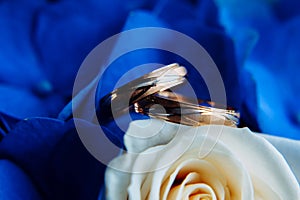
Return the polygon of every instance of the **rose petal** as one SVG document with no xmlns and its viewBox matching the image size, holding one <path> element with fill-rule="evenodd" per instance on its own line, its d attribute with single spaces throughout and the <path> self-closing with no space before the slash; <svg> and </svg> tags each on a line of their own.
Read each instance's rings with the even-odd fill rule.
<svg viewBox="0 0 300 200">
<path fill-rule="evenodd" d="M 110 190 L 106 191 L 106 199 L 109 200 L 117 199 L 120 200 L 127 200 L 127 187 L 129 187 L 131 174 L 129 173 L 131 170 L 133 163 L 132 159 L 128 159 L 129 157 L 124 156 L 120 156 L 115 159 L 110 163 L 109 167 L 107 167 L 105 175 L 105 184 L 107 188 L 110 188 Z M 115 170 L 113 166 L 117 167 L 122 166 L 124 170 L 125 171 Z"/>
<path fill-rule="evenodd" d="M 179 196 L 191 194 L 190 198 L 199 198 L 202 194 L 194 194 L 192 191 L 205 188 L 209 191 L 202 183 L 210 186 L 219 200 L 229 196 L 235 199 L 299 199 L 300 195 L 297 181 L 283 157 L 273 146 L 262 137 L 251 132 L 246 128 L 242 129 L 212 125 L 194 128 L 166 122 L 162 126 L 162 121 L 156 120 L 133 121 L 127 131 L 126 144 L 129 144 L 129 151 L 115 162 L 115 166 L 128 166 L 127 168 L 132 174 L 128 174 L 119 177 L 124 178 L 122 184 L 116 183 L 118 179 L 118 172 L 108 171 L 112 180 L 107 180 L 112 183 L 108 188 L 121 188 L 123 199 L 127 198 L 126 188 L 128 192 L 129 199 L 166 199 L 171 196 L 172 200 L 175 193 Z M 198 173 L 202 181 L 196 184 L 200 184 L 187 189 L 188 177 L 190 173 Z M 181 185 L 174 189 L 175 180 L 185 180 Z M 114 193 L 110 192 L 110 199 L 115 199 Z M 203 157 L 201 153 L 203 150 L 209 154 Z M 220 138 L 214 137 L 219 130 L 220 132 Z M 158 130 L 156 135 L 152 136 L 154 130 Z M 150 142 L 144 139 L 150 135 Z M 170 133 L 170 129 L 172 131 L 176 130 L 175 134 Z M 151 123 L 151 128 L 146 127 Z M 167 135 L 163 135 L 166 131 Z M 164 141 L 160 140 L 164 137 Z"/>
<path fill-rule="evenodd" d="M 172 151 L 168 151 L 168 148 L 151 148 L 146 151 L 141 153 L 138 158 L 135 162 L 135 170 L 139 170 L 144 169 L 144 173 L 148 170 L 151 171 L 155 169 L 154 167 L 160 168 L 176 160 L 174 155 L 176 155 L 175 151 L 184 152 L 186 149 L 186 143 L 188 143 L 191 138 L 189 137 L 192 133 L 190 128 L 190 132 L 185 132 L 184 136 L 188 136 L 181 138 L 182 143 L 174 143 L 175 146 L 170 147 Z M 146 175 L 137 175 L 133 174 L 132 177 L 131 187 L 129 187 L 129 193 L 132 198 L 137 195 L 136 190 L 141 191 L 141 186 L 145 180 L 148 183 L 145 191 L 145 186 L 141 195 L 144 196 L 148 194 L 150 189 L 149 199 L 157 199 L 161 197 L 160 193 L 166 189 L 164 183 L 168 177 L 172 177 L 170 173 L 174 171 L 174 167 L 175 167 L 187 157 L 183 156 L 179 161 L 172 165 L 171 170 L 167 167 L 157 171 L 154 174 L 150 173 Z M 234 188 L 238 191 L 232 191 L 233 195 L 240 195 L 237 199 L 241 199 L 241 193 L 246 200 L 252 197 L 252 190 L 250 185 L 251 181 L 246 172 L 242 172 L 243 168 L 239 163 L 238 167 L 232 167 L 240 162 L 236 161 L 235 160 L 235 164 L 228 165 L 223 167 L 223 173 L 227 170 L 232 173 L 227 173 L 227 179 L 230 179 L 230 187 Z M 220 160 L 216 165 L 224 166 L 226 159 L 234 163 L 234 159 L 227 159 L 230 158 L 230 152 L 223 145 L 219 144 L 216 148 L 228 153 L 225 160 L 223 154 L 214 160 Z M 144 138 L 130 137 L 126 137 L 132 145 L 133 151 L 136 146 L 139 148 L 140 145 L 145 144 Z M 139 122 L 135 122 L 139 125 L 135 126 L 133 122 L 128 131 L 126 135 L 133 135 L 132 131 L 135 132 L 141 133 L 141 124 L 145 122 L 144 127 L 147 125 L 145 121 L 141 121 Z M 154 130 L 158 127 L 153 127 L 153 126 L 157 125 L 162 128 L 161 133 L 164 133 L 164 128 L 168 127 L 168 125 L 161 127 L 161 122 L 158 120 L 153 120 L 151 127 L 153 128 L 150 130 Z M 148 157 L 142 157 L 147 153 L 155 150 L 162 150 L 158 156 L 153 155 L 152 158 L 148 153 Z M 204 140 L 203 136 L 200 136 L 195 139 L 199 140 L 192 145 L 191 148 L 195 148 L 196 146 L 198 152 L 197 143 L 199 146 L 199 141 Z M 151 141 L 153 146 L 161 144 L 161 140 L 157 137 Z M 216 177 L 218 173 L 214 170 L 207 178 L 214 179 L 211 177 Z M 244 177 L 243 179 L 245 184 L 241 184 L 240 180 L 241 181 L 240 177 Z M 188 155 L 191 156 L 199 155 L 195 152 Z M 238 178 L 231 177 L 233 173 Z M 241 171 L 241 175 L 237 175 L 238 171 Z M 152 188 L 149 187 L 149 185 L 152 181 Z M 147 134 L 144 129 L 144 133 L 146 136 Z M 169 182 L 171 183 L 174 181 L 174 176 L 172 181 Z M 163 198 L 164 200 L 166 197 L 166 193 Z M 171 161 L 168 163 L 164 161 Z M 162 190 L 160 187 L 162 184 Z M 129 140 L 133 139 L 133 141 Z M 209 159 L 213 160 L 212 158 Z"/>
<path fill-rule="evenodd" d="M 63 107 L 64 99 L 57 95 L 53 95 L 42 98 L 40 98 L 30 91 L 25 89 L 18 88 L 11 85 L 4 84 L 0 84 L 0 93 L 5 95 L 0 95 L 0 112 L 7 114 L 20 119 L 39 116 L 39 117 L 44 116 L 56 116 L 60 109 Z"/>
<path fill-rule="evenodd" d="M 38 187 L 45 199 L 95 199 L 98 195 L 99 189 L 103 181 L 105 167 L 88 152 L 81 142 L 72 120 L 65 122 L 49 118 L 32 118 L 18 122 L 13 129 L 2 139 L 0 147 L 0 157 L 5 158 L 9 158 L 22 167 Z M 86 126 L 91 127 L 91 124 L 85 122 Z"/>
<path fill-rule="evenodd" d="M 217 200 L 217 198 L 213 190 L 209 185 L 205 184 L 197 183 L 199 184 L 195 184 L 187 185 L 187 186 L 183 188 L 183 194 L 179 195 L 176 193 L 178 189 L 178 187 L 176 187 L 171 190 L 171 194 L 169 198 L 167 199 L 175 199 L 177 196 L 177 199 L 189 199 L 190 196 L 194 196 L 195 199 L 196 196 L 203 198 L 207 197 L 207 199 Z M 200 194 L 198 193 L 201 192 Z"/>
<path fill-rule="evenodd" d="M 300 193 L 299 186 L 296 179 L 289 166 L 281 154 L 267 141 L 263 137 L 253 134 L 248 128 L 238 129 L 224 127 L 224 131 L 220 138 L 220 141 L 224 142 L 234 154 L 235 156 L 239 158 L 251 175 L 252 180 L 254 181 L 268 180 L 268 185 L 272 191 L 274 191 L 279 198 L 282 199 L 288 198 L 289 199 L 300 199 Z M 260 193 L 261 188 L 255 188 L 255 193 Z M 256 179 L 259 178 L 260 180 Z"/>
<path fill-rule="evenodd" d="M 173 125 L 174 124 L 166 123 L 164 121 L 153 119 L 151 119 L 146 121 L 142 120 L 138 120 L 133 123 L 131 123 L 127 132 L 124 137 L 124 143 L 128 151 L 129 152 L 133 152 L 138 153 L 143 151 L 150 147 L 151 147 L 163 144 L 167 144 L 175 135 L 178 130 L 178 127 Z M 145 129 L 151 129 L 151 131 L 145 131 Z"/>
<path fill-rule="evenodd" d="M 5 199 L 16 200 L 20 199 L 27 200 L 38 200 L 43 199 L 39 193 L 33 182 L 27 174 L 19 166 L 8 160 L 2 159 L 0 161 L 0 193 L 1 199 Z"/>
<path fill-rule="evenodd" d="M 300 141 L 293 140 L 285 138 L 278 137 L 267 135 L 261 135 L 274 145 L 279 152 L 282 153 L 282 154 L 288 163 L 295 175 L 297 179 L 299 184 L 300 184 L 300 153 L 299 155 L 300 149 Z"/>
<path fill-rule="evenodd" d="M 237 158 L 245 167 L 249 172 L 253 181 L 263 185 L 265 183 L 261 180 L 268 180 L 268 186 L 267 190 L 271 193 L 268 195 L 284 198 L 288 197 L 291 199 L 296 199 L 300 196 L 299 191 L 299 187 L 295 178 L 286 162 L 282 156 L 273 146 L 260 136 L 253 134 L 247 129 L 243 129 L 223 127 L 221 136 L 215 148 L 220 148 L 224 143 L 230 152 L 232 152 L 233 157 Z M 177 150 L 172 151 L 172 154 L 160 154 L 160 159 L 155 164 L 159 166 L 171 157 L 174 156 L 174 152 L 179 151 L 185 148 L 184 143 L 188 143 L 190 139 L 188 135 L 193 133 L 184 132 L 186 137 L 181 138 L 181 142 L 176 145 Z M 161 178 L 166 176 L 166 170 L 158 170 L 153 176 L 153 181 L 154 185 L 161 185 L 165 179 Z M 199 135 L 221 130 L 219 126 L 204 126 L 196 128 Z M 149 197 L 155 199 L 159 198 L 159 192 L 160 188 L 154 187 L 152 189 Z M 159 137 L 157 137 L 151 141 L 151 145 L 153 146 L 161 144 Z M 144 144 L 143 139 L 135 138 L 134 143 L 138 146 Z M 157 126 L 162 126 L 155 120 L 153 120 L 151 125 L 153 129 Z M 148 134 L 147 131 L 151 132 L 152 129 L 144 129 L 140 134 Z M 255 187 L 255 193 L 259 194 L 262 189 Z M 162 127 L 160 133 L 169 132 Z M 134 129 L 129 128 L 128 133 L 132 130 L 136 131 L 138 129 L 132 128 Z M 134 122 L 131 125 L 133 128 L 135 123 L 143 123 L 144 122 Z M 196 129 L 190 127 L 190 131 Z M 199 145 L 199 141 L 193 143 Z M 197 136 L 196 140 L 202 138 Z M 173 126 L 179 126 L 178 124 Z"/>
<path fill-rule="evenodd" d="M 194 172 L 198 177 L 198 181 L 193 184 L 198 183 L 205 182 L 210 185 L 213 184 L 217 185 L 217 188 L 222 189 L 223 189 L 223 186 L 219 180 L 220 179 L 222 179 L 222 177 L 216 168 L 208 162 L 203 161 L 194 159 L 195 160 L 187 160 L 179 165 L 173 173 L 169 176 L 168 180 L 163 183 L 161 191 L 164 195 L 162 199 L 174 199 L 173 197 L 175 197 L 173 193 L 174 192 L 172 186 L 174 184 L 175 178 L 179 178 L 180 179 L 184 177 L 188 177 L 189 176 L 185 173 Z M 179 198 L 186 195 L 183 194 L 186 193 L 185 188 L 186 190 L 185 185 L 189 182 L 187 178 L 187 180 L 182 182 L 176 193 L 178 193 L 177 198 Z M 209 186 L 213 192 L 213 196 L 215 196 L 215 191 Z M 225 191 L 221 191 L 222 194 Z M 166 184 L 167 181 L 167 186 Z"/>
</svg>

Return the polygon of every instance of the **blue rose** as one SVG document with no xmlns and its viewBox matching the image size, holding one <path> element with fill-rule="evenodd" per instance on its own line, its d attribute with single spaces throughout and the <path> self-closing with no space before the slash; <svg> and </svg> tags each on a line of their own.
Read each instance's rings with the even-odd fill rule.
<svg viewBox="0 0 300 200">
<path fill-rule="evenodd" d="M 290 0 L 288 1 L 249 1 L 245 2 L 233 1 L 226 1 L 218 0 L 218 5 L 222 14 L 222 22 L 234 40 L 239 53 L 238 58 L 242 66 L 250 73 L 252 78 L 255 83 L 256 93 L 255 97 L 248 96 L 245 101 L 252 113 L 256 113 L 259 125 L 262 131 L 275 135 L 293 138 L 300 139 L 299 130 L 300 130 L 299 115 L 299 104 L 294 100 L 299 99 L 300 82 L 296 76 L 299 74 L 299 68 L 297 67 L 300 63 L 299 59 L 300 53 L 298 48 L 299 44 L 300 23 L 299 8 L 299 2 Z M 258 106 L 252 106 L 254 101 L 253 97 Z"/>
</svg>

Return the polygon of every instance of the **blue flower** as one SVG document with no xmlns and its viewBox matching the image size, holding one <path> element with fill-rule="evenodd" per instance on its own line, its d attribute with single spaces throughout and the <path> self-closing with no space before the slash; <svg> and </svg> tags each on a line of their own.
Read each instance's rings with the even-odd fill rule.
<svg viewBox="0 0 300 200">
<path fill-rule="evenodd" d="M 81 142 L 74 126 L 73 121 L 64 122 L 59 120 L 47 118 L 30 118 L 32 119 L 23 120 L 18 123 L 14 127 L 1 143 L 0 148 L 0 157 L 4 161 L 0 162 L 0 167 L 7 168 L 7 166 L 12 166 L 8 172 L 15 176 L 14 182 L 17 187 L 6 187 L 5 183 L 11 183 L 11 176 L 0 175 L 3 177 L 0 182 L 1 187 L 0 192 L 6 193 L 2 195 L 9 196 L 11 193 L 16 195 L 13 199 L 19 196 L 23 197 L 27 197 L 27 193 L 38 199 L 37 197 L 42 197 L 48 199 L 97 199 L 100 187 L 103 181 L 103 175 L 105 166 L 95 159 L 85 148 Z M 84 126 L 90 126 L 88 123 Z"/>
<path fill-rule="evenodd" d="M 255 99 L 257 106 L 248 106 L 248 110 L 250 110 L 257 115 L 257 120 L 262 131 L 268 133 L 275 135 L 288 137 L 296 139 L 300 139 L 299 131 L 300 127 L 299 115 L 300 105 L 294 100 L 299 99 L 300 82 L 296 76 L 299 74 L 299 59 L 300 54 L 299 47 L 300 41 L 299 36 L 300 30 L 299 1 L 249 1 L 245 2 L 233 1 L 225 1 L 219 0 L 218 2 L 223 18 L 221 18 L 224 25 L 234 40 L 239 53 L 238 56 L 241 65 L 251 74 L 251 78 L 255 83 L 256 92 Z M 248 95 L 248 99 L 245 99 L 248 105 L 253 105 L 253 98 Z"/>
</svg>

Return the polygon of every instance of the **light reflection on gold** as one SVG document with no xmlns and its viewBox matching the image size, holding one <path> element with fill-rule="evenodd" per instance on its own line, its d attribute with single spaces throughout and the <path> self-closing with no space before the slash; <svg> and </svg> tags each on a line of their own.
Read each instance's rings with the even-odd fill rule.
<svg viewBox="0 0 300 200">
<path fill-rule="evenodd" d="M 149 96 L 138 102 L 134 103 L 134 111 L 155 118 L 191 126 L 200 126 L 204 125 L 213 124 L 223 125 L 235 127 L 237 126 L 240 114 L 232 109 L 224 109 L 215 107 L 217 104 L 213 102 L 209 101 L 206 102 L 201 100 L 198 102 L 201 104 L 194 104 L 186 98 L 177 94 L 167 91 L 163 91 Z M 163 107 L 163 110 L 154 105 L 159 105 Z M 204 103 L 210 106 L 200 105 Z"/>
</svg>

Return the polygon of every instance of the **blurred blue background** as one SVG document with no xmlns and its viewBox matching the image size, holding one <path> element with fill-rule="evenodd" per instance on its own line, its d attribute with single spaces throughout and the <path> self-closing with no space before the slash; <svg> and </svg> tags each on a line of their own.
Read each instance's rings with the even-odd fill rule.
<svg viewBox="0 0 300 200">
<path fill-rule="evenodd" d="M 85 150 L 78 137 L 72 119 L 70 110 L 64 108 L 72 99 L 72 87 L 77 72 L 83 60 L 94 47 L 107 38 L 122 31 L 139 27 L 165 27 L 179 31 L 193 38 L 207 50 L 220 70 L 224 81 L 229 104 L 241 112 L 241 126 L 249 126 L 252 130 L 294 139 L 300 139 L 300 107 L 298 103 L 300 95 L 299 67 L 300 63 L 300 2 L 296 0 L 255 0 L 249 1 L 227 0 L 133 0 L 129 1 L 113 0 L 108 1 L 96 0 L 77 1 L 63 0 L 36 1 L 32 0 L 0 0 L 0 141 L 0 199 L 97 199 L 103 180 L 104 167 Z M 121 76 L 135 66 L 151 62 L 169 63 L 176 61 L 189 65 L 176 56 L 149 50 L 134 52 L 124 56 L 112 64 L 101 81 L 100 97 L 113 89 L 116 83 Z M 190 80 L 197 84 L 200 97 L 207 98 L 203 83 L 191 75 Z M 122 133 L 116 137 L 122 139 Z M 111 134 L 117 134 L 111 129 Z M 148 40 L 142 36 L 142 40 Z M 58 116 L 70 116 L 64 118 Z"/>
</svg>

